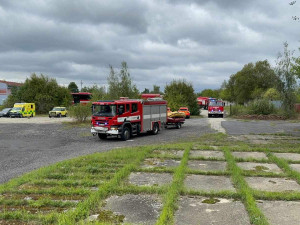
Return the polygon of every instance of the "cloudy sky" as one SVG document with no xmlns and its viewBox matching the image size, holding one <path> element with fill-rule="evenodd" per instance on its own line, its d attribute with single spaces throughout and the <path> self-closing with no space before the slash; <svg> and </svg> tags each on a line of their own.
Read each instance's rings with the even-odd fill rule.
<svg viewBox="0 0 300 225">
<path fill-rule="evenodd" d="M 31 73 L 44 74 L 57 79 L 60 84 L 65 85 L 74 80 L 79 86 L 81 79 L 84 87 L 96 84 L 105 86 L 109 65 L 118 68 L 123 60 L 127 62 L 134 82 L 142 92 L 146 87 L 152 89 L 153 84 L 163 87 L 172 80 L 183 78 L 193 83 L 195 91 L 199 91 L 205 88 L 218 88 L 224 80 L 241 69 L 247 63 L 267 59 L 273 65 L 278 54 L 283 48 L 283 42 L 287 41 L 291 49 L 296 50 L 294 54 L 299 55 L 300 39 L 300 22 L 292 20 L 292 16 L 300 15 L 300 0 L 292 6 L 288 5 L 292 0 L 178 0 L 0 0 L 0 78 L 10 81 L 23 82 Z"/>
</svg>

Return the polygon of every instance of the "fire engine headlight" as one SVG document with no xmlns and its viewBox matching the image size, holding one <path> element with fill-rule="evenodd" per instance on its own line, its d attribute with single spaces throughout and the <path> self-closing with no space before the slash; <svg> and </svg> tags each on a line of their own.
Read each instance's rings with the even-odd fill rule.
<svg viewBox="0 0 300 225">
<path fill-rule="evenodd" d="M 118 130 L 118 127 L 117 126 L 113 126 L 112 125 L 111 130 Z"/>
</svg>

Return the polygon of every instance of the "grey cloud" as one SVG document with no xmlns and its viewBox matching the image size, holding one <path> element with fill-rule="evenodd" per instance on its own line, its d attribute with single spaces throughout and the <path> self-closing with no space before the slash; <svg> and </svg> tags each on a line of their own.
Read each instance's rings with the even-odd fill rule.
<svg viewBox="0 0 300 225">
<path fill-rule="evenodd" d="M 134 82 L 140 89 L 151 88 L 153 84 L 160 85 L 162 90 L 164 85 L 176 78 L 184 78 L 188 81 L 192 81 L 196 91 L 207 87 L 218 88 L 225 79 L 242 68 L 247 63 L 267 59 L 273 64 L 277 54 L 282 48 L 282 43 L 287 40 L 293 50 L 299 46 L 299 32 L 295 23 L 290 19 L 291 15 L 295 15 L 300 4 L 292 7 L 280 0 L 272 1 L 224 1 L 220 0 L 214 1 L 170 1 L 149 0 L 119 1 L 100 1 L 92 0 L 86 1 L 30 0 L 26 1 L 0 0 L 0 79 L 12 80 L 11 74 L 17 74 L 12 81 L 21 81 L 27 77 L 33 72 L 46 74 L 55 78 L 63 84 L 67 84 L 71 81 L 79 82 L 83 80 L 84 85 L 91 85 L 97 83 L 103 85 L 109 72 L 108 65 L 119 67 L 122 61 L 127 61 Z"/>
</svg>

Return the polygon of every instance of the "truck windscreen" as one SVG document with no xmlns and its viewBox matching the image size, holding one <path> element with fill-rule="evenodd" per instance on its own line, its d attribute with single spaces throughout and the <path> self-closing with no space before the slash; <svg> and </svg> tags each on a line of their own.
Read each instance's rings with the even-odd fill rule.
<svg viewBox="0 0 300 225">
<path fill-rule="evenodd" d="M 223 102 L 219 101 L 210 101 L 209 104 L 209 106 L 223 106 Z"/>
<path fill-rule="evenodd" d="M 96 116 L 100 116 L 111 117 L 116 116 L 116 105 L 93 105 L 93 115 Z"/>
</svg>

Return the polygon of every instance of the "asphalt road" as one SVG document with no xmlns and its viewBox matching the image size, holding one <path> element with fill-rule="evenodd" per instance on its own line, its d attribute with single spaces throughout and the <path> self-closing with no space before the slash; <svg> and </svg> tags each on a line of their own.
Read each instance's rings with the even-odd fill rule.
<svg viewBox="0 0 300 225">
<path fill-rule="evenodd" d="M 228 120 L 226 121 L 222 121 L 222 127 L 225 128 L 227 134 L 232 135 L 254 134 L 266 134 L 285 133 L 290 134 L 296 136 L 300 136 L 300 123 L 298 122 L 280 121 L 252 121 L 232 120 Z"/>
<path fill-rule="evenodd" d="M 8 119 L 0 118 L 0 183 L 3 183 L 14 177 L 18 176 L 35 169 L 52 164 L 56 162 L 82 155 L 90 154 L 96 152 L 102 152 L 116 148 L 143 145 L 165 143 L 179 140 L 184 138 L 201 136 L 203 133 L 216 132 L 211 129 L 207 119 L 188 119 L 181 129 L 168 129 L 160 131 L 158 135 L 143 134 L 139 137 L 135 137 L 125 142 L 118 139 L 101 140 L 96 136 L 91 136 L 89 128 L 69 128 L 65 125 L 60 123 L 61 119 L 51 120 L 50 123 L 48 118 L 20 119 Z"/>
</svg>

